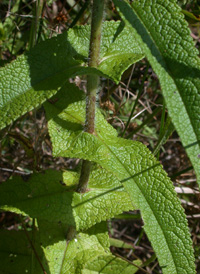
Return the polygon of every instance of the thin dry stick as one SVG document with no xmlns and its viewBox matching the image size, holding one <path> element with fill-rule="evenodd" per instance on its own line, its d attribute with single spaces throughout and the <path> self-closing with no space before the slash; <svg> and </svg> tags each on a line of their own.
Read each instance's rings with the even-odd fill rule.
<svg viewBox="0 0 200 274">
<path fill-rule="evenodd" d="M 136 264 L 135 264 L 132 262 L 123 257 L 118 254 L 114 253 L 115 256 L 120 258 L 125 261 L 126 261 L 130 264 L 136 267 L 143 272 L 148 274 L 152 274 L 141 267 Z"/>
<path fill-rule="evenodd" d="M 44 268 L 38 254 L 37 253 L 37 252 L 29 235 L 26 228 L 23 220 L 21 216 L 21 220 L 24 231 L 29 242 L 33 251 L 38 262 L 44 274 L 48 274 L 47 273 Z"/>
<path fill-rule="evenodd" d="M 92 14 L 91 31 L 90 43 L 89 56 L 88 66 L 90 67 L 97 68 L 99 61 L 100 46 L 101 38 L 101 31 L 102 27 L 103 15 L 105 0 L 93 0 Z M 85 132 L 92 134 L 94 134 L 95 128 L 95 118 L 96 96 L 99 84 L 99 76 L 95 75 L 88 75 L 87 80 L 87 86 L 86 109 Z M 88 183 L 91 166 L 91 161 L 83 160 L 81 174 L 78 187 L 76 192 L 82 193 L 86 192 Z"/>
<path fill-rule="evenodd" d="M 116 111 L 117 113 L 118 111 L 122 106 L 126 104 L 129 99 L 129 87 L 132 77 L 135 67 L 135 63 L 132 67 L 131 72 L 129 77 L 128 82 L 126 86 L 124 94 L 119 105 L 117 110 Z M 128 96 L 125 102 L 123 103 L 125 95 L 126 95 L 127 92 Z"/>
</svg>

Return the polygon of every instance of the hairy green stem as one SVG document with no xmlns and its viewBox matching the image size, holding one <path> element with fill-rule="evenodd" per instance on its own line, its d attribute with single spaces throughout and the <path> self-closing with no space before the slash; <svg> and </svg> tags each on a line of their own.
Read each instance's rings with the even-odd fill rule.
<svg viewBox="0 0 200 274">
<path fill-rule="evenodd" d="M 89 55 L 88 66 L 90 67 L 97 68 L 99 62 L 99 58 L 101 38 L 102 23 L 103 19 L 103 15 L 105 0 L 93 0 L 92 14 L 91 31 L 90 42 Z M 85 132 L 92 134 L 94 134 L 95 128 L 95 118 L 96 96 L 99 84 L 99 76 L 95 75 L 88 75 L 87 80 L 87 86 L 86 109 Z M 78 187 L 76 192 L 82 193 L 86 192 L 88 183 L 91 165 L 91 162 L 84 160 L 82 166 L 81 174 Z"/>
</svg>

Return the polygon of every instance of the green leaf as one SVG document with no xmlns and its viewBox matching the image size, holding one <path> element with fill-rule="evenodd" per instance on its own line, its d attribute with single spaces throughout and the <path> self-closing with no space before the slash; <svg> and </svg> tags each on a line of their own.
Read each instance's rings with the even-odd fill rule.
<svg viewBox="0 0 200 274">
<path fill-rule="evenodd" d="M 128 195 L 121 184 L 113 175 L 102 168 L 98 167 L 95 165 L 92 170 L 88 187 L 89 187 L 90 191 L 84 194 L 80 194 L 72 191 L 77 187 L 79 177 L 77 173 L 68 171 L 63 173 L 53 170 L 48 170 L 44 173 L 38 174 L 33 174 L 28 182 L 17 176 L 12 179 L 5 182 L 0 185 L 0 208 L 4 210 L 15 212 L 21 214 L 29 215 L 30 217 L 45 220 L 49 220 L 50 217 L 55 222 L 75 226 L 77 231 L 87 229 L 92 226 L 115 216 L 125 211 L 133 210 L 133 206 Z"/>
<path fill-rule="evenodd" d="M 139 270 L 137 266 L 141 266 L 141 261 L 138 260 L 133 262 L 134 265 L 128 262 L 116 257 L 112 255 L 101 255 L 91 261 L 91 260 L 85 265 L 85 269 L 82 272 L 82 274 L 91 274 L 89 273 L 95 274 L 99 273 L 100 274 L 133 274 L 137 272 Z"/>
<path fill-rule="evenodd" d="M 125 28 L 118 22 L 106 22 L 103 29 L 102 46 L 100 64 L 98 70 L 86 67 L 88 55 L 89 47 L 90 30 L 89 26 L 83 26 L 74 28 L 56 37 L 39 44 L 28 53 L 20 57 L 4 68 L 0 68 L 0 128 L 4 127 L 25 113 L 40 105 L 57 92 L 61 88 L 68 78 L 74 75 L 78 75 L 94 73 L 108 76 L 118 83 L 123 72 L 133 63 L 143 58 L 141 50 L 133 36 L 128 35 L 132 29 Z"/>
<path fill-rule="evenodd" d="M 62 173 L 54 170 L 49 170 L 42 174 L 33 174 L 29 181 L 25 181 L 20 177 L 16 176 L 0 185 L 0 208 L 4 210 L 15 212 L 20 214 L 28 215 L 33 218 L 40 218 L 45 220 L 49 220 L 50 216 L 56 222 L 60 222 L 67 223 L 70 225 L 75 225 L 71 206 L 73 196 L 73 192 L 68 192 L 65 186 L 61 184 L 63 182 L 63 178 Z"/>
<path fill-rule="evenodd" d="M 79 62 L 74 60 L 73 57 L 75 53 L 67 39 L 67 34 L 65 34 L 44 42 L 35 47 L 35 48 L 25 55 L 20 56 L 18 59 L 0 70 L 0 128 L 4 127 L 28 111 L 38 106 L 48 98 L 55 94 L 65 81 L 69 77 L 76 71 L 78 70 Z"/>
<path fill-rule="evenodd" d="M 85 117 L 85 102 L 78 101 L 74 103 L 68 103 L 68 97 L 64 96 L 67 92 L 63 89 L 58 95 L 58 101 L 53 105 L 47 102 L 46 106 L 47 116 L 49 120 L 49 130 L 54 150 L 54 156 L 81 158 L 96 162 L 109 171 L 121 181 L 129 194 L 134 205 L 141 210 L 141 214 L 145 223 L 144 228 L 156 252 L 160 264 L 163 268 L 163 273 L 172 274 L 194 274 L 194 259 L 192 245 L 185 215 L 180 203 L 177 197 L 172 183 L 160 164 L 143 144 L 129 140 L 125 140 L 117 137 L 117 133 L 105 120 L 98 110 L 96 113 L 96 123 L 95 134 L 89 134 L 82 131 Z M 79 90 L 72 85 L 67 87 L 68 92 L 74 95 L 76 92 L 79 99 Z"/>
<path fill-rule="evenodd" d="M 94 260 L 97 256 L 102 255 L 110 254 L 109 247 L 109 239 L 107 231 L 107 227 L 105 223 L 98 224 L 87 231 L 83 233 L 78 233 L 75 238 L 70 241 L 66 240 L 67 231 L 62 225 L 56 224 L 49 222 L 43 222 L 39 221 L 40 238 L 47 261 L 48 259 L 49 265 L 50 273 L 56 274 L 63 273 L 77 274 L 82 273 L 81 271 L 84 265 L 88 260 Z"/>
<path fill-rule="evenodd" d="M 106 33 L 103 28 L 103 40 L 106 43 L 101 45 L 100 60 L 98 68 L 101 72 L 116 82 L 119 82 L 121 79 L 122 73 L 132 64 L 137 62 L 142 59 L 143 59 L 144 55 L 139 45 L 134 37 L 130 40 L 131 32 L 133 35 L 132 28 L 124 27 L 124 23 L 119 23 L 113 22 L 105 22 Z"/>
<path fill-rule="evenodd" d="M 86 229 L 97 223 L 99 223 L 117 215 L 120 212 L 132 210 L 134 209 L 133 205 L 130 200 L 129 196 L 121 184 L 112 173 L 109 172 L 102 168 L 95 166 L 91 172 L 88 187 L 88 192 L 81 194 L 75 192 L 73 195 L 73 204 L 72 202 L 73 213 L 76 225 L 76 229 L 79 231 L 80 230 Z"/>
<path fill-rule="evenodd" d="M 140 44 L 145 54 L 159 78 L 162 90 L 170 116 L 196 172 L 197 178 L 200 186 L 200 95 L 200 61 L 197 49 L 195 49 L 194 44 L 190 35 L 190 31 L 179 6 L 178 6 L 174 0 L 168 0 L 164 1 L 158 0 L 151 1 L 143 0 L 133 2 L 131 7 L 126 1 L 114 0 L 114 2 L 117 6 L 122 14 L 124 19 L 129 26 L 131 25 L 135 31 L 134 36 Z"/>
<path fill-rule="evenodd" d="M 1 267 L 0 274 L 17 274 L 36 273 L 40 274 L 44 273 L 38 261 L 35 256 L 28 240 L 24 231 L 8 231 L 0 230 L 0 257 Z M 34 245 L 41 262 L 43 257 L 41 249 L 35 241 Z M 47 272 L 48 268 L 44 263 L 44 267 Z M 33 236 L 28 232 L 30 238 Z"/>
<path fill-rule="evenodd" d="M 140 60 L 144 57 L 143 53 L 135 39 L 132 36 L 132 40 L 129 39 L 131 33 L 133 33 L 132 28 L 125 27 L 124 23 L 111 21 L 106 21 L 103 25 L 101 44 L 100 53 L 100 57 L 98 69 L 102 73 L 116 82 L 120 81 L 122 73 L 132 64 Z M 89 49 L 90 31 L 90 26 L 88 25 L 86 26 L 81 26 L 73 28 L 69 33 L 69 41 L 73 46 L 73 47 L 79 55 L 77 58 L 83 61 L 87 60 L 88 56 Z"/>
</svg>

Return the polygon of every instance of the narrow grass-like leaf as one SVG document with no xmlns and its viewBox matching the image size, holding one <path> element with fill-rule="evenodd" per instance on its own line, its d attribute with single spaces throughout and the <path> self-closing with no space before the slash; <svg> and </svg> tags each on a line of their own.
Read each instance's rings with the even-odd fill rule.
<svg viewBox="0 0 200 274">
<path fill-rule="evenodd" d="M 143 58 L 142 52 L 133 36 L 130 36 L 131 29 L 125 27 L 119 22 L 106 22 L 103 27 L 102 44 L 100 63 L 98 71 L 87 67 L 87 63 L 89 47 L 90 31 L 90 26 L 85 26 L 77 27 L 56 37 L 39 44 L 28 53 L 20 57 L 4 68 L 0 68 L 0 128 L 4 127 L 31 109 L 37 107 L 57 92 L 61 88 L 68 78 L 77 75 L 93 73 L 104 75 L 111 78 L 115 81 L 119 81 L 123 72 L 133 63 Z"/>
<path fill-rule="evenodd" d="M 106 169 L 113 173 L 123 184 L 135 206 L 141 210 L 141 214 L 145 223 L 144 228 L 157 254 L 159 262 L 163 269 L 163 273 L 169 274 L 194 274 L 194 259 L 191 241 L 184 212 L 174 190 L 172 183 L 160 165 L 149 151 L 143 144 L 129 140 L 125 140 L 117 137 L 117 132 L 104 119 L 98 110 L 96 116 L 96 127 L 94 135 L 86 133 L 82 131 L 84 123 L 85 111 L 85 103 L 80 101 L 70 104 L 64 90 L 58 94 L 58 100 L 54 105 L 47 103 L 46 106 L 47 115 L 49 120 L 49 130 L 54 149 L 54 156 L 81 158 L 96 162 Z M 79 93 L 78 89 L 71 85 L 71 90 L 74 96 Z M 67 89 L 70 90 L 70 84 Z M 69 107 L 65 108 L 66 104 Z"/>
<path fill-rule="evenodd" d="M 132 8 L 126 1 L 114 0 L 114 2 L 119 9 L 124 19 L 129 26 L 131 25 L 135 31 L 134 35 L 141 46 L 145 54 L 159 78 L 162 90 L 170 116 L 175 127 L 178 133 L 195 170 L 199 184 L 200 186 L 200 95 L 200 60 L 198 57 L 198 53 L 190 36 L 190 31 L 179 6 L 174 0 L 137 0 L 132 2 Z"/>
</svg>

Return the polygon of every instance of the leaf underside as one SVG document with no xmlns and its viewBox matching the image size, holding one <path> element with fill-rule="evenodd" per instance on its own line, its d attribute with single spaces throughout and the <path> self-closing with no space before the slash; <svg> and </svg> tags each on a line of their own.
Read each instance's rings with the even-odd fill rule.
<svg viewBox="0 0 200 274">
<path fill-rule="evenodd" d="M 114 2 L 118 8 L 128 26 L 132 26 L 134 34 L 142 49 L 159 78 L 162 90 L 171 119 L 180 137 L 184 147 L 191 161 L 196 173 L 198 182 L 200 186 L 200 94 L 200 61 L 197 50 L 190 35 L 190 31 L 179 6 L 178 6 L 174 0 L 137 0 L 132 2 L 132 8 L 126 1 L 114 0 Z"/>
<path fill-rule="evenodd" d="M 118 138 L 115 130 L 106 122 L 98 110 L 96 116 L 96 129 L 94 135 L 83 132 L 84 119 L 85 115 L 85 103 L 79 99 L 81 98 L 79 89 L 71 84 L 66 84 L 65 88 L 58 93 L 56 97 L 57 101 L 55 104 L 46 103 L 45 107 L 49 121 L 48 125 L 55 156 L 59 156 L 85 159 L 96 162 L 107 170 L 111 172 L 120 180 L 135 206 L 140 209 L 145 224 L 144 228 L 157 254 L 160 264 L 163 268 L 163 273 L 178 274 L 194 273 L 194 260 L 190 236 L 188 231 L 186 219 L 182 208 L 174 190 L 174 188 L 159 162 L 157 162 L 149 151 L 143 144 Z M 65 96 L 67 89 L 69 93 L 69 96 Z M 70 99 L 70 94 L 74 95 Z"/>
</svg>

